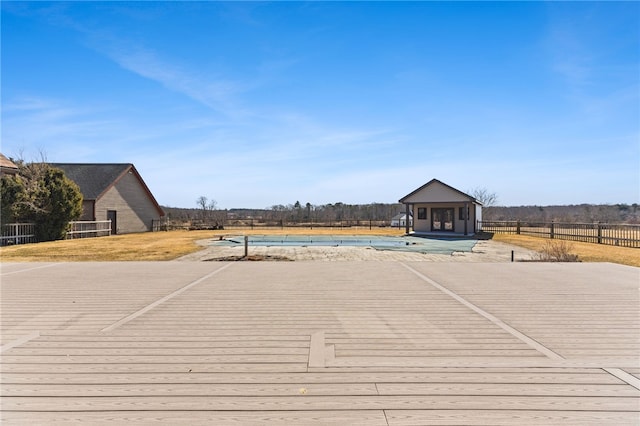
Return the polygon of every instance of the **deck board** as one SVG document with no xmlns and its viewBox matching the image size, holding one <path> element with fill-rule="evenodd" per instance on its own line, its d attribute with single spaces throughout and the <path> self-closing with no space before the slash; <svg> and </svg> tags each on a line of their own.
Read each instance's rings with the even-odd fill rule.
<svg viewBox="0 0 640 426">
<path fill-rule="evenodd" d="M 408 266 L 439 285 L 433 286 L 399 262 L 342 262 L 329 265 L 320 262 L 164 263 L 108 263 L 3 265 L 0 311 L 3 350 L 0 359 L 1 424 L 83 424 L 100 423 L 334 425 L 515 424 L 640 424 L 640 390 L 634 385 L 640 374 L 640 296 L 637 290 L 638 269 L 600 264 L 562 265 L 528 264 L 442 264 L 412 263 Z M 90 270 L 99 278 L 89 284 L 83 278 Z"/>
<path fill-rule="evenodd" d="M 229 397 L 219 396 L 212 398 L 208 396 L 145 396 L 126 397 L 102 397 L 86 396 L 81 398 L 60 396 L 52 397 L 3 397 L 3 411 L 96 411 L 100 410 L 157 411 L 189 411 L 193 410 L 216 411 L 242 410 L 249 411 L 264 411 L 291 410 L 295 411 L 318 410 L 351 410 L 355 407 L 364 410 L 435 409 L 483 410 L 492 409 L 515 410 L 519 409 L 577 411 L 640 411 L 640 399 L 631 397 L 612 397 L 590 396 L 575 397 L 557 396 L 488 396 L 448 395 L 354 396 L 350 395 L 330 396 L 309 396 L 305 395 L 287 396 L 233 396 Z"/>
<path fill-rule="evenodd" d="M 37 412 L 25 414 L 20 412 L 2 413 L 2 424 L 23 425 L 31 426 L 35 423 L 58 426 L 95 424 L 106 423 L 118 425 L 123 424 L 165 424 L 169 425 L 186 424 L 260 426 L 268 425 L 281 426 L 299 425 L 312 426 L 324 426 L 329 425 L 342 426 L 346 425 L 359 426 L 388 426 L 384 411 L 380 410 L 335 411 L 328 410 L 312 411 L 291 411 L 279 410 L 262 412 L 232 411 L 221 412 L 199 411 L 180 412 L 162 411 L 122 411 L 76 412 Z"/>
<path fill-rule="evenodd" d="M 434 396 L 450 395 L 463 396 L 585 396 L 614 397 L 631 397 L 640 398 L 640 390 L 621 384 L 610 385 L 594 384 L 570 384 L 548 383 L 539 384 L 521 383 L 514 384 L 494 383 L 379 383 L 372 382 L 360 383 L 313 383 L 305 382 L 276 384 L 270 383 L 229 383 L 215 384 L 209 383 L 205 386 L 199 383 L 109 384 L 102 383 L 97 386 L 93 384 L 76 385 L 60 384 L 4 384 L 0 386 L 0 394 L 21 397 L 35 396 L 40 397 L 59 397 L 64 396 L 80 398 L 89 396 L 112 397 L 132 397 L 137 395 L 158 396 L 288 396 L 305 395 L 309 397 L 320 395 L 360 396 L 365 395 L 385 395 L 394 396 L 411 395 Z M 485 377 L 485 381 L 491 380 Z"/>
<path fill-rule="evenodd" d="M 165 371 L 147 372 L 136 371 L 135 375 L 116 372 L 81 374 L 51 373 L 4 373 L 3 384 L 54 384 L 66 385 L 137 384 L 168 384 L 166 385 L 197 383 L 202 384 L 247 384 L 260 383 L 283 384 L 303 384 L 394 383 L 410 384 L 415 383 L 511 384 L 529 384 L 608 385 L 620 385 L 625 383 L 600 369 L 550 368 L 432 368 L 425 367 L 420 369 L 384 371 L 369 369 L 363 372 L 324 369 L 319 372 L 285 372 L 281 373 L 261 372 L 169 372 Z"/>
<path fill-rule="evenodd" d="M 452 410 L 387 410 L 386 414 L 389 426 L 455 425 L 524 425 L 591 425 L 595 426 L 604 425 L 638 426 L 638 417 L 636 412 L 612 412 L 590 411 L 550 411 L 540 410 L 536 411 L 520 410 L 489 410 L 480 412 L 476 411 Z"/>
</svg>

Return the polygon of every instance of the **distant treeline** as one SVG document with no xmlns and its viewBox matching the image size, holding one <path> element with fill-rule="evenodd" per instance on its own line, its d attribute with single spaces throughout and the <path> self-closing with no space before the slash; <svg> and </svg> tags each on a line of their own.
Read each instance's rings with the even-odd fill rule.
<svg viewBox="0 0 640 426">
<path fill-rule="evenodd" d="M 246 209 L 240 208 L 220 210 L 209 207 L 201 208 L 187 208 L 163 207 L 168 219 L 175 221 L 202 221 L 222 224 L 232 220 L 250 220 L 266 222 L 307 223 L 326 223 L 344 221 L 371 221 L 389 223 L 394 216 L 405 211 L 404 205 L 397 203 L 377 203 L 352 205 L 339 202 L 334 204 L 315 205 L 296 203 L 286 205 L 275 205 L 267 209 Z M 483 208 L 483 219 L 488 220 L 554 221 L 561 222 L 580 222 L 633 223 L 640 223 L 640 205 L 634 204 L 597 205 L 589 204 L 557 206 L 516 206 L 510 207 L 492 206 Z"/>
<path fill-rule="evenodd" d="M 314 205 L 309 203 L 303 204 L 298 202 L 288 205 L 275 205 L 268 209 L 247 209 L 239 208 L 224 210 L 214 210 L 206 208 L 184 208 L 162 207 L 169 219 L 177 221 L 191 221 L 196 220 L 213 221 L 221 223 L 231 220 L 250 220 L 266 222 L 308 223 L 325 223 L 341 221 L 381 221 L 390 222 L 392 217 L 404 211 L 404 205 L 397 203 L 392 204 L 376 203 L 361 205 L 352 205 L 339 202 L 334 204 Z"/>
<path fill-rule="evenodd" d="M 514 220 L 547 222 L 551 221 L 575 223 L 577 222 L 590 223 L 596 222 L 611 223 L 623 223 L 636 224 L 640 223 L 640 205 L 634 204 L 597 205 L 589 204 L 554 206 L 522 206 L 504 207 L 496 206 L 483 209 L 483 218 L 486 220 Z"/>
</svg>

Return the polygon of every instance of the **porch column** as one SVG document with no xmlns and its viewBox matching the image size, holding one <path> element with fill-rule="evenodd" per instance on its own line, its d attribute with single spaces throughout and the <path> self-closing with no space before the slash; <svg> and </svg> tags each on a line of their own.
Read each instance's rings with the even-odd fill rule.
<svg viewBox="0 0 640 426">
<path fill-rule="evenodd" d="M 464 234 L 465 236 L 468 235 L 468 227 L 469 213 L 468 211 L 469 207 L 469 203 L 465 201 L 463 209 L 464 227 Z"/>
<path fill-rule="evenodd" d="M 405 230 L 406 234 L 409 234 L 410 230 L 410 206 L 407 202 L 405 205 Z"/>
</svg>

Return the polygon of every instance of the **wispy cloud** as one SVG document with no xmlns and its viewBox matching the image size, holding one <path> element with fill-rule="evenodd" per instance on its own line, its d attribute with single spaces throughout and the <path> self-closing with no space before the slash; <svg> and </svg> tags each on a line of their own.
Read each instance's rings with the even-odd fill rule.
<svg viewBox="0 0 640 426">
<path fill-rule="evenodd" d="M 548 34 L 547 44 L 551 55 L 551 69 L 563 77 L 568 84 L 576 90 L 592 83 L 592 70 L 594 57 L 581 40 L 575 27 L 574 16 L 570 17 L 557 13 L 552 13 Z"/>
<path fill-rule="evenodd" d="M 637 7 L 629 8 L 629 14 L 611 14 L 609 8 L 600 3 L 584 3 L 577 6 L 560 3 L 552 3 L 547 5 L 548 23 L 546 30 L 545 51 L 549 60 L 549 69 L 557 75 L 561 84 L 556 86 L 556 93 L 573 107 L 565 122 L 574 121 L 576 129 L 584 127 L 585 123 L 619 127 L 637 121 L 638 103 L 640 96 L 640 82 L 638 78 L 637 23 L 632 17 L 637 11 Z M 623 9 L 627 4 L 621 3 L 615 6 Z M 628 25 L 627 19 L 633 20 L 634 25 Z"/>
<path fill-rule="evenodd" d="M 326 125 L 323 129 L 308 123 L 301 128 L 292 125 L 278 129 L 268 129 L 262 136 L 264 141 L 245 146 L 244 141 L 250 137 L 243 134 L 246 129 L 229 129 L 224 136 L 228 142 L 219 142 L 223 137 L 202 137 L 202 143 L 191 143 L 160 151 L 151 151 L 137 160 L 155 182 L 161 182 L 158 197 L 174 198 L 182 197 L 181 202 L 187 206 L 200 195 L 216 198 L 222 207 L 237 207 L 242 206 L 265 207 L 272 204 L 295 202 L 282 198 L 282 192 L 298 192 L 300 197 L 314 203 L 327 202 L 318 198 L 319 190 L 327 188 L 325 182 L 330 182 L 343 190 L 334 194 L 352 202 L 356 192 L 347 197 L 347 192 L 354 190 L 353 180 L 370 169 L 383 170 L 389 167 L 397 167 L 401 159 L 393 138 L 398 137 L 389 132 L 331 128 Z M 166 173 L 166 167 L 171 164 L 177 164 L 188 168 L 189 174 L 181 176 L 181 182 L 176 182 L 175 176 Z M 364 179 L 365 185 L 375 192 L 383 182 L 371 179 L 381 176 L 377 172 Z M 390 179 L 388 185 L 397 185 L 397 179 Z M 249 128 L 249 134 L 257 129 Z M 211 135 L 218 131 L 213 128 Z M 210 144 L 207 140 L 218 141 Z"/>
<path fill-rule="evenodd" d="M 251 115 L 251 111 L 241 102 L 241 94 L 260 86 L 260 79 L 248 80 L 227 77 L 220 72 L 203 72 L 192 64 L 181 63 L 176 59 L 168 57 L 161 52 L 136 39 L 134 35 L 123 35 L 108 26 L 95 22 L 91 24 L 73 18 L 65 6 L 38 7 L 33 9 L 40 17 L 52 25 L 67 28 L 83 35 L 85 44 L 90 48 L 107 57 L 124 69 L 144 78 L 155 82 L 172 91 L 183 95 L 229 118 L 238 118 Z M 287 61 L 263 64 L 265 74 L 287 65 Z M 116 5 L 114 10 L 122 15 L 127 9 Z M 132 15 L 137 19 L 150 19 L 145 15 Z M 17 7 L 17 13 L 28 13 Z"/>
<path fill-rule="evenodd" d="M 85 108 L 80 108 L 47 98 L 26 97 L 4 102 L 2 108 L 3 122 L 2 135 L 3 145 L 14 149 L 31 151 L 44 149 L 54 161 L 59 156 L 46 148 L 50 145 L 55 145 L 57 150 L 68 150 L 71 158 L 76 158 L 94 153 L 101 148 L 98 141 L 102 141 L 114 126 L 114 122 L 108 119 L 96 119 L 92 110 Z"/>
<path fill-rule="evenodd" d="M 202 77 L 199 73 L 161 58 L 159 54 L 151 49 L 142 47 L 131 47 L 129 43 L 117 42 L 110 46 L 99 47 L 113 60 L 123 68 L 145 78 L 156 82 L 171 90 L 182 94 L 226 116 L 235 117 L 245 116 L 249 114 L 248 109 L 242 106 L 239 98 L 240 94 L 250 89 L 252 85 L 242 81 L 229 79 L 222 76 L 212 76 Z"/>
</svg>

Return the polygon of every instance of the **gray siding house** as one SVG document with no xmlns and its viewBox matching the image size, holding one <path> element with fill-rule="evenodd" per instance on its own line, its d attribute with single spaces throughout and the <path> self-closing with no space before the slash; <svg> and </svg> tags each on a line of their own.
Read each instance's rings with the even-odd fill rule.
<svg viewBox="0 0 640 426">
<path fill-rule="evenodd" d="M 413 229 L 414 233 L 431 234 L 452 234 L 469 235 L 479 231 L 477 223 L 482 220 L 482 204 L 473 197 L 446 184 L 436 179 L 432 180 L 400 199 L 399 202 L 406 205 L 406 214 L 413 214 Z M 406 233 L 410 232 L 410 226 L 406 223 Z"/>
<path fill-rule="evenodd" d="M 92 221 L 111 220 L 112 234 L 119 234 L 152 231 L 152 222 L 164 216 L 164 212 L 159 205 L 133 164 L 94 164 L 54 163 L 50 165 L 64 171 L 65 175 L 79 186 L 83 196 L 83 214 L 80 220 Z"/>
</svg>

